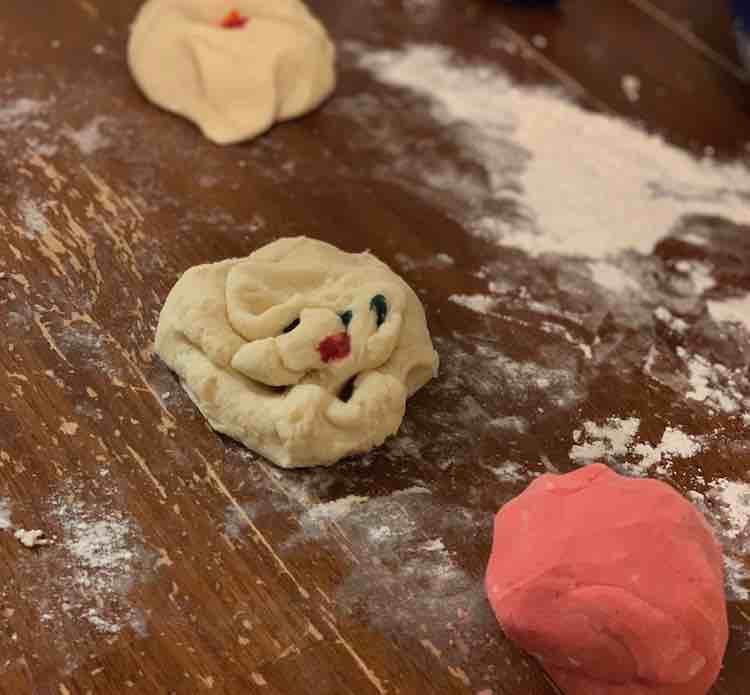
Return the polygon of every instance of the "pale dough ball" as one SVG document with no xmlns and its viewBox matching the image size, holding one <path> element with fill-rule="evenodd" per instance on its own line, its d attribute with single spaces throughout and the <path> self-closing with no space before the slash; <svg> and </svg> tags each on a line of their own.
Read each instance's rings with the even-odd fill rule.
<svg viewBox="0 0 750 695">
<path fill-rule="evenodd" d="M 404 415 L 406 399 L 437 374 L 438 358 L 431 341 L 423 308 L 412 289 L 386 265 L 369 253 L 349 254 L 321 241 L 301 237 L 279 239 L 244 258 L 193 267 L 184 274 L 171 291 L 161 312 L 156 337 L 156 352 L 178 374 L 186 390 L 212 426 L 285 468 L 328 465 L 350 454 L 367 451 L 397 432 Z"/>
<path fill-rule="evenodd" d="M 566 695 L 705 695 L 719 673 L 728 638 L 728 624 L 724 594 L 722 552 L 708 524 L 695 508 L 668 485 L 654 480 L 623 478 L 599 463 L 562 476 L 542 475 L 525 492 L 502 508 L 496 517 L 492 552 L 486 576 L 486 588 L 492 607 L 507 636 L 538 659 Z"/>
<path fill-rule="evenodd" d="M 195 122 L 207 138 L 219 144 L 235 143 L 259 135 L 277 122 L 300 116 L 315 108 L 330 95 L 335 85 L 335 49 L 324 27 L 299 0 L 148 0 L 142 7 L 132 27 L 128 50 L 128 60 L 133 77 L 148 99 L 161 107 Z"/>
</svg>

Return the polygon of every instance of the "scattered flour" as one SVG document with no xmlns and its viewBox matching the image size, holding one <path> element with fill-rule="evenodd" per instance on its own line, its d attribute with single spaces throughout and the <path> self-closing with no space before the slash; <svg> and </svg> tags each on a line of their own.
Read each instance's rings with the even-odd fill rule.
<svg viewBox="0 0 750 695">
<path fill-rule="evenodd" d="M 18 205 L 18 209 L 24 224 L 24 233 L 27 238 L 34 238 L 45 233 L 49 230 L 49 224 L 40 206 L 27 199 L 22 199 Z"/>
<path fill-rule="evenodd" d="M 11 511 L 10 502 L 6 499 L 0 497 L 0 530 L 12 528 L 11 515 Z"/>
<path fill-rule="evenodd" d="M 431 491 L 427 488 L 423 486 L 418 485 L 414 485 L 394 492 L 392 495 L 394 497 L 404 496 L 419 495 L 432 495 Z"/>
<path fill-rule="evenodd" d="M 111 139 L 101 131 L 102 125 L 106 124 L 111 120 L 103 116 L 96 116 L 84 126 L 78 130 L 67 128 L 62 131 L 63 136 L 75 144 L 83 155 L 90 155 L 98 150 L 106 147 L 111 144 Z"/>
<path fill-rule="evenodd" d="M 577 400 L 580 395 L 575 379 L 575 373 L 564 369 L 549 368 L 535 363 L 515 361 L 502 354 L 493 354 L 493 358 L 489 364 L 496 372 L 501 381 L 506 398 L 511 397 L 519 401 L 529 401 L 543 394 L 547 402 L 558 408 L 565 408 Z M 503 425 L 523 425 L 517 421 L 510 423 L 492 419 L 491 423 Z M 486 354 L 486 348 L 480 346 L 477 350 L 479 354 Z"/>
<path fill-rule="evenodd" d="M 708 244 L 708 239 L 697 234 L 691 233 L 687 233 L 681 237 L 681 240 L 694 246 L 703 247 Z"/>
<path fill-rule="evenodd" d="M 438 538 L 428 542 L 424 543 L 418 547 L 419 550 L 427 552 L 445 551 L 446 549 L 442 539 Z"/>
<path fill-rule="evenodd" d="M 85 620 L 99 632 L 118 633 L 124 624 L 131 624 L 137 617 L 136 611 L 128 605 L 127 595 L 139 569 L 145 564 L 143 548 L 137 537 L 135 525 L 119 511 L 97 506 L 88 506 L 73 497 L 67 497 L 56 501 L 52 510 L 52 517 L 60 524 L 62 531 L 61 549 L 65 562 L 63 569 L 47 579 L 51 582 L 49 590 L 36 592 L 44 608 L 43 622 L 58 621 L 65 617 Z"/>
<path fill-rule="evenodd" d="M 503 430 L 520 434 L 528 433 L 529 427 L 529 423 L 527 419 L 519 416 L 506 416 L 492 419 L 489 424 L 494 427 Z"/>
<path fill-rule="evenodd" d="M 606 460 L 612 460 L 627 455 L 640 425 L 640 419 L 636 418 L 619 419 L 612 416 L 603 426 L 590 421 L 585 422 L 583 426 L 583 432 L 576 430 L 573 434 L 574 441 L 579 442 L 583 433 L 587 441 L 582 444 L 574 444 L 569 453 L 570 458 L 579 463 L 591 463 Z"/>
<path fill-rule="evenodd" d="M 700 452 L 703 445 L 699 439 L 670 426 L 666 428 L 659 444 L 655 445 L 647 442 L 635 442 L 641 421 L 637 418 L 618 419 L 613 417 L 601 425 L 589 421 L 583 424 L 583 430 L 574 431 L 573 436 L 574 444 L 569 453 L 569 457 L 578 464 L 585 464 L 604 461 L 616 464 L 626 472 L 635 475 L 646 475 L 656 464 L 667 462 L 657 470 L 661 473 L 667 473 L 666 465 L 676 459 L 687 459 Z"/>
<path fill-rule="evenodd" d="M 318 523 L 324 521 L 335 521 L 349 514 L 355 506 L 367 502 L 369 498 L 361 496 L 350 495 L 327 503 L 317 504 L 307 510 L 302 519 L 303 526 L 307 522 Z"/>
<path fill-rule="evenodd" d="M 77 422 L 63 420 L 60 426 L 58 431 L 66 435 L 71 436 L 75 435 L 79 431 L 79 426 Z"/>
<path fill-rule="evenodd" d="M 342 530 L 352 540 L 352 547 L 360 549 L 359 560 L 336 593 L 336 602 L 343 606 L 367 611 L 374 624 L 387 631 L 393 629 L 402 635 L 406 629 L 418 634 L 425 620 L 432 626 L 431 639 L 447 648 L 449 640 L 457 638 L 455 618 L 482 597 L 481 584 L 463 571 L 450 548 L 451 539 L 475 534 L 492 521 L 487 514 L 476 515 L 464 508 L 442 506 L 420 488 L 411 492 L 407 490 L 354 505 L 346 516 L 338 519 Z M 482 625 L 467 624 L 466 630 L 477 630 L 476 638 L 482 638 Z M 466 634 L 463 638 L 468 643 L 473 640 Z M 423 535 L 426 528 L 430 528 L 430 536 Z"/>
<path fill-rule="evenodd" d="M 638 292 L 639 287 L 636 281 L 615 265 L 602 261 L 590 262 L 589 266 L 593 281 L 602 287 L 616 293 L 622 293 L 627 291 Z"/>
<path fill-rule="evenodd" d="M 45 537 L 44 531 L 37 529 L 33 530 L 17 529 L 14 535 L 17 540 L 24 546 L 28 548 L 33 548 L 41 546 L 51 545 L 53 541 Z"/>
<path fill-rule="evenodd" d="M 403 253 L 400 252 L 395 255 L 395 260 L 403 271 L 407 272 L 417 269 L 443 269 L 455 265 L 455 261 L 450 255 L 441 252 L 430 258 L 422 260 L 416 260 Z"/>
<path fill-rule="evenodd" d="M 133 558 L 133 553 L 127 543 L 131 525 L 118 516 L 91 522 L 76 520 L 68 523 L 66 529 L 70 534 L 70 538 L 66 543 L 66 547 L 81 566 L 87 570 L 111 570 L 126 567 Z M 81 575 L 80 583 L 87 587 L 101 585 L 101 578 L 86 572 Z"/>
<path fill-rule="evenodd" d="M 736 323 L 743 325 L 750 333 L 750 294 L 747 294 L 742 297 L 717 301 L 707 301 L 709 313 L 715 321 Z"/>
<path fill-rule="evenodd" d="M 646 443 L 638 443 L 633 448 L 633 453 L 641 458 L 641 462 L 633 465 L 634 472 L 644 475 L 655 465 L 663 460 L 671 460 L 675 458 L 689 458 L 700 452 L 702 448 L 701 442 L 678 429 L 667 427 L 660 443 L 656 446 Z M 667 472 L 662 470 L 658 472 Z"/>
<path fill-rule="evenodd" d="M 515 462 L 507 461 L 498 466 L 490 468 L 497 479 L 506 483 L 513 483 L 522 482 L 528 480 L 530 473 L 525 467 Z"/>
<path fill-rule="evenodd" d="M 457 294 L 449 296 L 449 301 L 480 314 L 491 314 L 494 309 L 498 306 L 498 301 L 496 297 L 478 294 L 471 295 Z"/>
<path fill-rule="evenodd" d="M 660 321 L 666 325 L 675 332 L 683 335 L 688 328 L 688 324 L 682 319 L 673 316 L 671 312 L 666 307 L 660 306 L 654 312 L 654 316 Z"/>
<path fill-rule="evenodd" d="M 409 45 L 400 50 L 369 51 L 356 48 L 358 63 L 383 83 L 407 89 L 429 99 L 431 116 L 451 131 L 462 148 L 486 173 L 485 199 L 515 204 L 519 217 L 509 222 L 509 214 L 492 214 L 467 196 L 463 223 L 472 233 L 536 255 L 547 253 L 600 259 L 630 250 L 648 254 L 683 216 L 694 214 L 718 215 L 739 223 L 750 223 L 750 171 L 741 164 L 718 164 L 710 158 L 700 160 L 625 121 L 584 110 L 550 89 L 533 89 L 513 84 L 505 74 L 493 65 L 462 63 L 450 50 L 434 45 Z M 465 186 L 454 189 L 459 196 Z"/>
<path fill-rule="evenodd" d="M 641 80 L 636 76 L 632 75 L 623 75 L 621 79 L 621 88 L 627 99 L 631 102 L 638 102 L 640 98 Z"/>
<path fill-rule="evenodd" d="M 677 347 L 677 354 L 686 363 L 689 373 L 690 389 L 686 395 L 690 399 L 704 403 L 710 407 L 729 414 L 736 413 L 740 408 L 742 397 L 735 380 L 736 376 L 732 371 L 723 365 L 717 363 L 713 364 L 700 355 L 695 354 L 691 355 L 682 347 Z"/>
<path fill-rule="evenodd" d="M 720 479 L 711 483 L 707 497 L 717 502 L 721 507 L 723 511 L 722 517 L 726 524 L 725 535 L 732 540 L 737 539 L 740 535 L 748 534 L 748 541 L 750 541 L 750 483 L 730 481 L 726 479 Z"/>
<path fill-rule="evenodd" d="M 14 101 L 7 102 L 0 107 L 0 129 L 5 128 L 15 128 L 20 126 L 37 116 L 45 112 L 50 105 L 50 101 L 43 101 L 26 98 L 21 98 Z"/>
<path fill-rule="evenodd" d="M 710 483 L 704 493 L 689 491 L 688 496 L 698 509 L 703 512 L 711 523 L 722 542 L 725 553 L 725 577 L 729 599 L 743 601 L 750 600 L 750 563 L 746 560 L 750 555 L 750 483 L 732 481 L 721 478 Z"/>
<path fill-rule="evenodd" d="M 255 505 L 251 504 L 242 505 L 242 511 L 240 511 L 234 503 L 229 503 L 225 509 L 223 531 L 226 536 L 231 539 L 237 539 L 241 538 L 248 525 L 247 521 L 247 517 L 252 519 L 255 514 Z"/>
<path fill-rule="evenodd" d="M 740 556 L 725 554 L 724 560 L 725 572 L 725 581 L 729 598 L 739 601 L 746 601 L 750 600 L 750 570 Z"/>
<path fill-rule="evenodd" d="M 696 293 L 700 295 L 716 286 L 716 283 L 712 275 L 712 268 L 704 263 L 693 261 L 682 260 L 675 264 L 675 268 L 680 272 L 688 276 L 692 282 Z"/>
</svg>

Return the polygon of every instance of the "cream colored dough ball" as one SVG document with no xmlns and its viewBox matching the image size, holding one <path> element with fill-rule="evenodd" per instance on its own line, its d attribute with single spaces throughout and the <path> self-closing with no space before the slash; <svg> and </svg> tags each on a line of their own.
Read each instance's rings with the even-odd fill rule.
<svg viewBox="0 0 750 695">
<path fill-rule="evenodd" d="M 438 373 L 438 357 L 432 345 L 422 304 L 408 284 L 372 254 L 349 254 L 321 241 L 300 237 L 279 239 L 244 258 L 193 267 L 186 272 L 171 290 L 160 315 L 155 344 L 157 353 L 179 377 L 185 389 L 214 429 L 235 439 L 286 469 L 330 464 L 346 456 L 374 448 L 399 430 L 408 398 Z"/>
<path fill-rule="evenodd" d="M 335 84 L 335 49 L 324 27 L 299 0 L 148 0 L 141 8 L 132 27 L 128 49 L 128 61 L 134 79 L 148 99 L 159 106 L 195 122 L 207 138 L 218 144 L 236 143 L 259 135 L 277 122 L 301 116 L 320 105 L 333 91 Z"/>
</svg>

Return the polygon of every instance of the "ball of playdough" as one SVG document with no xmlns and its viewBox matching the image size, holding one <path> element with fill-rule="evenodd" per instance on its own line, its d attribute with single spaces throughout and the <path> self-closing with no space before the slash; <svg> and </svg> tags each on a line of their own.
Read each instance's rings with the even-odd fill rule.
<svg viewBox="0 0 750 695">
<path fill-rule="evenodd" d="M 412 289 L 388 267 L 370 253 L 349 254 L 321 241 L 301 237 L 279 239 L 246 257 L 190 268 L 172 289 L 161 312 L 156 337 L 156 351 L 181 379 L 186 390 L 214 429 L 238 440 L 280 466 L 288 468 L 331 464 L 347 455 L 372 449 L 397 431 L 404 416 L 406 399 L 437 374 L 438 358 L 431 341 L 423 308 Z"/>
<path fill-rule="evenodd" d="M 148 99 L 163 108 L 183 116 L 196 123 L 207 138 L 219 144 L 235 143 L 258 135 L 276 122 L 297 117 L 317 107 L 333 90 L 335 83 L 335 49 L 325 29 L 300 0 L 148 0 L 142 7 L 133 25 L 128 48 L 128 60 L 133 77 Z"/>
<path fill-rule="evenodd" d="M 507 636 L 536 657 L 566 695 L 705 695 L 717 677 L 729 636 L 724 594 L 722 552 L 708 524 L 692 505 L 666 484 L 652 480 L 623 478 L 599 463 L 565 475 L 543 475 L 497 513 L 491 556 L 486 576 L 486 589 L 495 614 Z"/>
</svg>

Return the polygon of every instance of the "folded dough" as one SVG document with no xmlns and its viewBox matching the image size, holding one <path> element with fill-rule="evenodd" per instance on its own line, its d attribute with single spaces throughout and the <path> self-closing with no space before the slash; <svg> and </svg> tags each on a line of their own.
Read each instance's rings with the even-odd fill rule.
<svg viewBox="0 0 750 695">
<path fill-rule="evenodd" d="M 214 429 L 238 440 L 280 466 L 289 468 L 332 464 L 344 456 L 372 449 L 397 431 L 404 415 L 406 399 L 437 374 L 438 358 L 431 341 L 423 308 L 413 290 L 391 269 L 369 253 L 349 254 L 321 241 L 301 237 L 280 239 L 246 257 L 195 267 L 186 272 L 171 291 L 161 313 L 156 336 L 156 350 L 169 367 L 177 373 L 191 397 Z"/>
<path fill-rule="evenodd" d="M 196 123 L 207 138 L 219 144 L 235 143 L 259 135 L 277 122 L 300 116 L 315 108 L 330 95 L 335 85 L 335 49 L 324 27 L 299 0 L 148 0 L 142 7 L 133 25 L 128 48 L 128 61 L 134 79 L 149 100 Z"/>
</svg>

